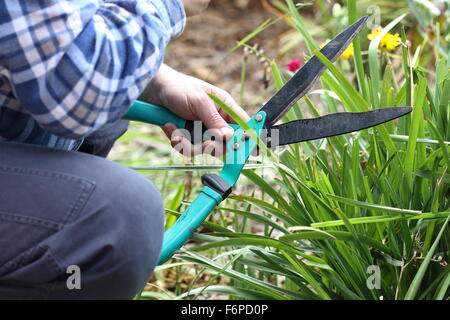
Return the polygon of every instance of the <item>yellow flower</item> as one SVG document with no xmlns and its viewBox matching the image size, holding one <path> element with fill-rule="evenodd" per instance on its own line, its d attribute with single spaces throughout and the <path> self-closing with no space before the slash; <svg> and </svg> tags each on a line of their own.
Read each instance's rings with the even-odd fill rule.
<svg viewBox="0 0 450 320">
<path fill-rule="evenodd" d="M 399 34 L 393 34 L 388 32 L 384 35 L 379 44 L 379 49 L 382 50 L 387 51 L 391 51 L 395 50 L 396 47 L 401 44 L 401 40 Z M 371 34 L 367 35 L 369 40 L 373 40 L 377 35 L 381 33 L 382 29 L 381 28 L 377 28 L 373 30 L 372 30 Z"/>
<path fill-rule="evenodd" d="M 345 50 L 342 54 L 337 60 L 347 60 L 351 58 L 354 54 L 354 50 L 353 43 L 350 43 L 350 44 Z M 321 45 L 320 44 L 320 48 L 322 48 L 329 43 L 329 40 L 326 41 L 326 42 Z"/>
<path fill-rule="evenodd" d="M 399 34 L 392 34 L 388 33 L 382 38 L 384 39 L 381 44 L 382 44 L 382 49 L 385 48 L 385 50 L 391 51 L 401 44 L 401 40 Z"/>
<path fill-rule="evenodd" d="M 351 44 L 349 45 L 338 59 L 338 61 L 341 60 L 347 60 L 354 56 L 354 50 L 353 43 L 349 43 Z"/>
<path fill-rule="evenodd" d="M 373 40 L 382 30 L 381 28 L 376 28 L 372 30 L 371 34 L 370 34 L 366 37 L 370 40 Z"/>
</svg>

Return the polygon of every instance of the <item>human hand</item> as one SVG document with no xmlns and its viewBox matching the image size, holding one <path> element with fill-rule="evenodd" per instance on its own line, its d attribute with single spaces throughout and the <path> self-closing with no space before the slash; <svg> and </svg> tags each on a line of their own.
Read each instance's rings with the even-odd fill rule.
<svg viewBox="0 0 450 320">
<path fill-rule="evenodd" d="M 170 123 L 166 124 L 163 128 L 165 133 L 171 141 L 172 146 L 183 154 L 188 155 L 198 154 L 202 152 L 210 152 L 214 155 L 219 155 L 223 153 L 223 140 L 229 139 L 234 134 L 234 130 L 226 123 L 236 123 L 231 118 L 212 101 L 208 94 L 212 94 L 216 96 L 235 111 L 245 122 L 251 118 L 248 115 L 227 92 L 199 79 L 180 73 L 165 65 L 162 66 L 139 99 L 148 102 L 163 106 L 179 116 L 187 120 L 200 120 L 209 129 L 208 133 L 220 140 L 217 141 L 207 140 L 198 145 L 192 145 L 191 143 L 174 124 Z"/>
<path fill-rule="evenodd" d="M 207 8 L 210 2 L 210 0 L 182 0 L 186 13 L 187 16 L 191 16 L 196 15 L 200 13 Z"/>
</svg>

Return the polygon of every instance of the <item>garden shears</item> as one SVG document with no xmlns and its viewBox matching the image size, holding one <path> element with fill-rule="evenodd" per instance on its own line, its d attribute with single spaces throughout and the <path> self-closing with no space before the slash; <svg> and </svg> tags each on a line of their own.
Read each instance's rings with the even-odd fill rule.
<svg viewBox="0 0 450 320">
<path fill-rule="evenodd" d="M 251 119 L 247 123 L 256 135 L 261 136 L 264 129 L 268 131 L 266 137 L 261 139 L 267 146 L 272 148 L 278 146 L 339 135 L 372 127 L 405 115 L 411 112 L 412 107 L 389 107 L 363 112 L 345 112 L 335 113 L 311 119 L 300 119 L 278 125 L 274 125 L 293 105 L 297 100 L 304 96 L 327 67 L 314 55 L 293 76 Z M 219 174 L 206 174 L 202 176 L 203 186 L 200 193 L 185 211 L 165 233 L 159 264 L 166 262 L 189 238 L 197 227 L 199 227 L 214 208 L 229 196 L 243 169 L 251 153 L 257 146 L 256 141 L 248 136 L 247 132 L 240 126 L 235 124 L 230 124 L 235 131 L 233 137 L 226 142 L 226 153 L 223 168 Z M 138 121 L 163 126 L 167 123 L 173 123 L 179 128 L 185 128 L 191 135 L 191 141 L 195 142 L 199 138 L 195 135 L 193 122 L 179 117 L 165 108 L 140 101 L 135 101 L 123 119 Z M 336 61 L 365 25 L 368 18 L 363 17 L 343 31 L 319 51 L 332 62 Z M 271 132 L 277 132 L 276 143 L 273 138 Z"/>
</svg>

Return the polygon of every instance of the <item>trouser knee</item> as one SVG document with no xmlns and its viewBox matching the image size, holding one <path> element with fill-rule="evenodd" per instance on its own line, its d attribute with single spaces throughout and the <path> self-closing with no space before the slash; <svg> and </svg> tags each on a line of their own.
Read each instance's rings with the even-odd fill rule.
<svg viewBox="0 0 450 320">
<path fill-rule="evenodd" d="M 164 212 L 163 205 L 159 192 L 149 180 L 136 172 L 126 169 L 126 173 L 114 171 L 105 181 L 97 181 L 96 188 L 84 211 L 85 213 L 74 223 L 66 227 L 66 231 L 61 233 L 59 239 L 56 237 L 50 241 L 55 247 L 51 249 L 66 269 L 70 265 L 79 266 L 81 275 L 81 291 L 65 291 L 69 297 L 116 299 L 130 299 L 143 287 L 150 276 L 159 259 L 164 229 Z M 69 246 L 60 246 L 61 241 L 70 244 Z M 112 184 L 113 179 L 118 182 Z"/>
<path fill-rule="evenodd" d="M 0 255 L 0 298 L 82 298 L 125 299 L 132 298 L 145 284 L 159 258 L 164 228 L 163 204 L 159 192 L 151 182 L 139 173 L 111 161 L 83 154 L 14 143 L 0 143 L 0 187 L 3 199 L 0 203 L 2 240 L 5 245 Z M 70 266 L 79 267 L 81 289 L 68 287 Z M 20 197 L 13 192 L 19 188 L 24 196 Z"/>
</svg>

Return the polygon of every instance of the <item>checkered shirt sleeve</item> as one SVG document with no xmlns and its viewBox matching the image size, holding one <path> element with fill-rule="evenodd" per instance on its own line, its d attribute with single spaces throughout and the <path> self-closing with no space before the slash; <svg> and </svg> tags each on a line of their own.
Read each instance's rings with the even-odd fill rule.
<svg viewBox="0 0 450 320">
<path fill-rule="evenodd" d="M 0 76 L 4 82 L 8 83 L 15 99 L 20 105 L 44 130 L 64 138 L 77 139 L 84 137 L 104 125 L 119 120 L 160 67 L 167 43 L 182 32 L 185 24 L 185 13 L 180 0 L 48 0 L 32 1 L 24 0 L 10 1 L 0 1 Z"/>
</svg>

